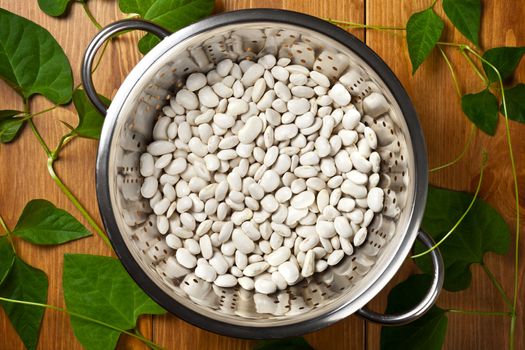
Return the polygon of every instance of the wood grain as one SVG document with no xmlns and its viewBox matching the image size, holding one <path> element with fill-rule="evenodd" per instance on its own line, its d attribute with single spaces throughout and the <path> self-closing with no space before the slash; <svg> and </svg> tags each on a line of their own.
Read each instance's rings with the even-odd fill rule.
<svg viewBox="0 0 525 350">
<path fill-rule="evenodd" d="M 459 99 L 456 94 L 451 76 L 439 53 L 434 51 L 429 60 L 423 64 L 418 72 L 412 77 L 405 43 L 402 37 L 383 32 L 368 31 L 366 43 L 374 49 L 390 66 L 406 88 L 417 110 L 425 135 L 430 168 L 450 161 L 461 151 L 470 131 L 470 123 L 462 113 Z M 500 121 L 496 136 L 491 138 L 478 131 L 472 145 L 462 161 L 444 170 L 431 174 L 430 183 L 437 186 L 474 192 L 479 178 L 479 167 L 482 149 L 486 149 L 490 155 L 480 196 L 496 208 L 506 219 L 511 228 L 515 227 L 515 212 L 510 165 L 505 137 L 503 120 Z M 502 349 L 508 347 L 508 332 L 510 321 L 502 317 L 454 315 L 449 315 L 449 326 L 445 345 L 446 349 Z M 525 14 L 525 8 L 515 2 L 493 1 L 483 1 L 482 37 L 483 48 L 506 45 L 525 45 L 525 24 L 520 20 Z M 505 309 L 502 299 L 480 267 L 476 266 L 473 270 L 472 287 L 466 291 L 458 293 L 443 293 L 438 303 L 442 307 L 472 310 L 501 311 Z M 397 26 L 404 26 L 411 13 L 428 7 L 429 1 L 420 0 L 401 3 L 395 0 L 367 0 L 367 23 Z M 486 263 L 496 275 L 510 296 L 512 291 L 513 275 L 513 253 L 503 257 L 488 253 Z M 452 58 L 463 92 L 477 92 L 483 88 L 479 78 L 472 73 L 464 59 L 453 49 L 445 50 Z M 524 153 L 525 139 L 519 135 L 525 130 L 523 125 L 511 122 L 513 143 L 518 167 L 519 182 L 523 185 L 525 173 L 523 166 L 525 159 Z M 380 327 L 374 324 L 367 323 L 367 344 L 370 349 L 379 349 Z M 523 331 L 523 285 L 524 265 L 520 265 L 520 297 L 518 329 Z M 394 281 L 372 303 L 374 309 L 381 310 L 386 306 L 387 291 L 398 282 Z M 459 32 L 450 30 L 450 22 L 442 41 L 466 42 Z M 520 331 L 517 336 L 516 349 L 525 348 L 524 332 Z M 525 65 L 521 63 L 517 76 L 522 81 L 525 77 Z M 521 240 L 521 261 L 525 256 L 525 243 Z M 435 6 L 441 16 L 445 18 L 439 6 Z"/>
<path fill-rule="evenodd" d="M 359 30 L 351 32 L 372 47 L 391 67 L 408 91 L 418 112 L 426 138 L 430 167 L 452 160 L 460 151 L 471 126 L 461 111 L 449 72 L 436 52 L 413 78 L 403 38 L 400 34 Z M 0 212 L 12 228 L 25 204 L 33 198 L 44 198 L 67 210 L 86 223 L 47 174 L 44 153 L 27 127 L 15 143 L 0 146 L 0 207 Z M 484 148 L 490 153 L 481 195 L 502 213 L 511 227 L 515 223 L 512 195 L 512 183 L 503 123 L 499 123 L 497 136 L 489 138 L 478 132 L 472 145 L 463 160 L 454 166 L 431 175 L 430 180 L 432 184 L 455 189 L 473 191 L 478 180 L 480 152 Z M 403 26 L 411 13 L 426 7 L 430 1 L 368 0 L 224 0 L 217 3 L 216 11 L 227 11 L 241 8 L 258 7 L 286 8 L 319 16 L 372 24 Z M 88 42 L 96 32 L 78 4 L 74 4 L 68 17 L 56 19 L 42 13 L 34 0 L 13 1 L 0 0 L 0 6 L 32 20 L 46 28 L 56 37 L 68 56 L 77 82 L 81 57 Z M 224 337 L 204 331 L 168 315 L 154 318 L 144 318 L 140 325 L 141 332 L 168 349 L 249 349 L 253 342 Z M 75 140 L 65 149 L 57 163 L 57 170 L 65 182 L 100 224 L 95 193 L 94 167 L 97 143 L 89 140 Z M 490 317 L 450 315 L 445 349 L 492 349 L 508 347 L 508 320 L 501 317 Z M 96 236 L 62 246 L 50 248 L 34 247 L 17 239 L 16 247 L 23 259 L 46 272 L 50 282 L 48 303 L 64 307 L 61 285 L 62 254 L 74 252 L 107 255 L 112 254 Z M 482 45 L 486 48 L 499 45 L 525 45 L 525 8 L 517 2 L 484 1 Z M 306 337 L 316 349 L 379 349 L 380 327 L 363 321 L 355 316 Z M 95 78 L 96 86 L 103 95 L 112 96 L 128 73 L 140 58 L 135 45 L 141 33 L 131 33 L 120 38 L 110 45 Z M 504 306 L 497 292 L 479 267 L 473 267 L 473 287 L 462 293 L 443 293 L 438 303 L 443 307 L 486 310 L 503 310 Z M 38 349 L 81 349 L 70 328 L 68 316 L 48 310 L 45 315 Z M 53 147 L 65 130 L 59 120 L 75 123 L 77 119 L 71 110 L 58 109 L 38 117 L 35 121 L 47 142 Z M 507 292 L 511 295 L 513 279 L 513 254 L 502 257 L 489 254 L 486 263 L 498 277 Z M 525 198 L 524 137 L 525 127 L 511 122 L 514 147 L 516 151 L 522 202 Z M 104 25 L 124 17 L 114 0 L 90 1 L 89 6 L 97 19 Z M 23 349 L 22 345 L 4 313 L 0 310 L 0 349 Z M 457 70 L 464 91 L 474 91 L 481 86 L 459 55 L 451 50 L 450 55 Z M 371 303 L 371 309 L 384 310 L 388 289 L 417 269 L 408 261 L 389 286 Z M 0 81 L 0 109 L 22 108 L 20 99 L 8 86 Z M 517 338 L 517 349 L 525 349 L 523 307 L 523 284 L 525 267 L 522 263 L 519 272 L 521 292 Z M 121 349 L 144 349 L 143 345 L 124 336 L 118 344 Z M 33 111 L 43 110 L 51 105 L 44 99 L 36 96 L 30 105 Z M 458 32 L 447 30 L 446 37 L 448 41 L 465 42 Z M 525 67 L 522 63 L 517 76 L 525 81 Z"/>
</svg>

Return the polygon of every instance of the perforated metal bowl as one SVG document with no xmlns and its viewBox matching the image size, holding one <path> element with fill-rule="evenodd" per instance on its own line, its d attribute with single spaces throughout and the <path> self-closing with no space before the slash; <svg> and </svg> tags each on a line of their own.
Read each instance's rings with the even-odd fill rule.
<svg viewBox="0 0 525 350">
<path fill-rule="evenodd" d="M 427 165 L 424 139 L 413 107 L 405 91 L 389 68 L 371 49 L 348 33 L 326 22 L 307 15 L 282 10 L 254 9 L 221 14 L 196 23 L 173 34 L 149 22 L 134 20 L 116 22 L 103 29 L 91 42 L 86 52 L 82 69 L 84 87 L 93 104 L 106 116 L 99 147 L 97 162 L 97 193 L 101 215 L 116 252 L 132 277 L 148 294 L 168 311 L 197 326 L 225 335 L 250 338 L 271 338 L 291 336 L 317 330 L 354 313 L 383 324 L 402 324 L 421 316 L 431 307 L 438 295 L 443 281 L 442 261 L 438 250 L 433 250 L 434 279 L 428 295 L 413 309 L 399 315 L 380 315 L 363 308 L 382 289 L 398 270 L 418 236 L 426 246 L 433 244 L 427 235 L 418 232 L 425 204 L 427 187 Z M 352 91 L 353 102 L 359 110 L 363 98 L 374 91 L 380 91 L 391 104 L 391 111 L 377 119 L 366 117 L 362 120 L 376 131 L 380 143 L 382 186 L 388 188 L 384 210 L 372 222 L 366 243 L 335 267 L 306 279 L 296 285 L 270 295 L 260 294 L 240 288 L 220 288 L 197 278 L 194 274 L 183 276 L 168 275 L 164 266 L 167 258 L 174 253 L 165 243 L 156 229 L 149 204 L 140 194 L 139 157 L 150 140 L 154 122 L 169 95 L 173 95 L 192 71 L 206 72 L 224 58 L 239 60 L 248 57 L 255 58 L 268 53 L 281 57 L 291 57 L 294 62 L 322 72 L 334 80 L 350 69 L 357 71 Z M 140 61 L 125 80 L 108 109 L 98 97 L 93 86 L 91 70 L 96 51 L 114 34 L 131 29 L 145 30 L 158 36 L 163 40 Z"/>
</svg>

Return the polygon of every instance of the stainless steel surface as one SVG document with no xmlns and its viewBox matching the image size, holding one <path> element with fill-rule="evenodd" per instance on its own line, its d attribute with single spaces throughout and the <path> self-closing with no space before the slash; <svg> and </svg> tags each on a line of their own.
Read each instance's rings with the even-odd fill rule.
<svg viewBox="0 0 525 350">
<path fill-rule="evenodd" d="M 165 308 L 188 321 L 206 329 L 232 336 L 258 338 L 271 338 L 295 335 L 319 329 L 355 312 L 371 300 L 395 274 L 415 241 L 424 208 L 427 184 L 427 167 L 424 141 L 415 113 L 406 93 L 388 67 L 365 45 L 349 34 L 323 21 L 306 15 L 280 10 L 246 10 L 218 15 L 197 23 L 167 37 L 139 62 L 119 89 L 108 111 L 101 138 L 97 163 L 97 193 L 102 217 L 116 251 L 125 266 L 138 284 Z M 344 60 L 362 68 L 366 87 L 353 101 L 359 108 L 362 98 L 374 90 L 380 90 L 392 105 L 391 112 L 378 120 L 364 119 L 385 140 L 390 140 L 388 135 L 395 135 L 395 141 L 381 144 L 383 181 L 390 186 L 384 212 L 375 218 L 367 240 L 353 255 L 343 260 L 338 266 L 304 280 L 298 284 L 268 296 L 237 288 L 220 288 L 190 275 L 182 278 L 173 278 L 163 273 L 162 265 L 173 252 L 163 241 L 152 220 L 150 204 L 140 196 L 141 177 L 138 171 L 138 159 L 150 139 L 153 123 L 167 97 L 175 92 L 190 72 L 207 71 L 226 56 L 235 60 L 250 57 L 254 58 L 267 53 L 291 57 L 299 64 L 316 65 L 316 69 L 335 79 L 346 70 Z M 83 70 L 85 82 L 91 83 L 87 67 L 100 43 L 118 30 L 110 25 L 90 46 L 90 58 Z M 320 56 L 335 58 L 331 63 L 328 58 L 320 65 Z M 305 50 L 291 51 L 295 45 Z"/>
<path fill-rule="evenodd" d="M 99 97 L 94 86 L 91 73 L 96 54 L 102 45 L 116 34 L 130 30 L 143 30 L 155 35 L 162 39 L 170 35 L 171 33 L 163 28 L 147 21 L 141 20 L 123 20 L 110 24 L 101 30 L 90 43 L 85 52 L 81 68 L 81 75 L 83 86 L 88 97 L 101 114 L 105 116 L 107 112 L 107 107 Z"/>
<path fill-rule="evenodd" d="M 444 282 L 444 266 L 442 256 L 438 249 L 434 249 L 430 253 L 433 269 L 432 282 L 427 293 L 423 299 L 411 309 L 399 314 L 382 314 L 372 311 L 365 307 L 357 311 L 356 314 L 370 321 L 386 325 L 390 325 L 393 326 L 407 324 L 417 319 L 423 315 L 433 306 L 439 295 Z M 419 231 L 418 238 L 426 248 L 431 248 L 435 244 L 433 240 L 429 235 L 422 231 Z"/>
</svg>

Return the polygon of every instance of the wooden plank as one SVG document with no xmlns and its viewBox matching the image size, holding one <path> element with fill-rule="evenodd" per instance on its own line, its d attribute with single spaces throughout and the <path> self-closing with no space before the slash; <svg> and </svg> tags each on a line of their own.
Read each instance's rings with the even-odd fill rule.
<svg viewBox="0 0 525 350">
<path fill-rule="evenodd" d="M 470 130 L 470 123 L 463 114 L 448 70 L 439 53 L 435 51 L 413 78 L 403 36 L 385 32 L 367 31 L 367 42 L 391 67 L 407 90 L 416 108 L 425 134 L 430 168 L 451 161 L 461 151 Z M 478 182 L 481 149 L 486 149 L 490 154 L 480 195 L 500 211 L 511 228 L 515 227 L 515 211 L 513 199 L 512 180 L 503 123 L 501 119 L 497 134 L 493 139 L 477 131 L 473 144 L 463 160 L 454 166 L 432 174 L 429 181 L 434 185 L 473 192 Z M 454 314 L 449 316 L 449 324 L 445 349 L 492 349 L 508 347 L 508 332 L 510 321 L 502 317 L 467 316 Z M 521 19 L 525 14 L 525 8 L 516 2 L 483 1 L 482 44 L 484 48 L 506 45 L 525 45 L 525 26 Z M 473 310 L 504 311 L 504 305 L 498 292 L 491 284 L 482 269 L 477 266 L 473 269 L 472 288 L 460 293 L 443 293 L 438 303 L 443 307 Z M 404 26 L 411 13 L 429 7 L 430 1 L 401 2 L 394 0 L 367 0 L 367 24 Z M 513 251 L 504 257 L 488 254 L 486 262 L 511 296 L 513 276 Z M 448 49 L 464 91 L 474 92 L 482 89 L 482 85 L 459 54 Z M 511 122 L 512 134 L 520 182 L 520 188 L 523 192 L 523 171 L 525 138 L 521 137 L 525 129 L 522 124 Z M 370 305 L 374 310 L 385 310 L 387 292 L 393 285 L 403 279 L 412 268 L 407 267 Z M 380 327 L 373 324 L 367 324 L 367 349 L 379 349 Z M 523 327 L 523 298 L 520 298 L 516 349 L 525 347 Z M 447 29 L 444 41 L 466 42 L 459 32 Z M 523 297 L 523 284 L 524 266 L 522 262 L 520 269 L 520 289 Z M 525 65 L 521 64 L 517 75 L 522 81 L 525 77 Z M 521 240 L 521 260 L 523 262 L 525 243 Z M 445 18 L 439 2 L 436 8 L 441 16 Z"/>
<path fill-rule="evenodd" d="M 403 39 L 389 34 L 368 31 L 366 40 L 389 64 L 407 88 L 419 113 L 426 134 L 431 167 L 448 161 L 460 151 L 470 126 L 461 113 L 447 69 L 435 54 L 412 79 Z M 84 222 L 75 209 L 47 175 L 44 153 L 27 128 L 14 144 L 0 147 L 0 163 L 11 165 L 2 169 L 0 176 L 0 212 L 12 228 L 25 203 L 34 198 L 44 198 L 69 211 Z M 493 140 L 480 134 L 462 162 L 431 177 L 432 184 L 472 191 L 477 181 L 479 154 L 483 146 L 492 154 L 481 193 L 512 223 L 511 182 L 502 127 Z M 69 16 L 59 19 L 51 18 L 40 11 L 35 1 L 18 1 L 0 0 L 0 6 L 41 24 L 56 37 L 70 59 L 77 83 L 79 65 L 85 47 L 96 31 L 86 18 L 78 4 L 74 4 Z M 169 349 L 248 349 L 251 342 L 224 337 L 200 330 L 170 315 L 141 322 L 140 328 L 142 333 Z M 86 140 L 77 140 L 66 148 L 57 164 L 57 170 L 88 210 L 99 222 L 94 185 L 94 165 L 97 143 Z M 68 252 L 110 255 L 99 238 L 93 237 L 56 248 L 39 248 L 17 240 L 17 249 L 26 261 L 46 271 L 50 279 L 49 304 L 64 306 L 61 285 L 62 254 Z M 508 323 L 494 317 L 488 318 L 452 315 L 446 348 L 500 348 L 506 346 Z M 218 4 L 217 11 L 251 7 L 265 7 L 286 8 L 325 17 L 364 22 L 365 0 L 302 1 L 298 0 L 224 0 Z M 524 44 L 523 7 L 509 2 L 485 2 L 484 46 Z M 118 39 L 111 45 L 94 80 L 101 93 L 111 97 L 139 58 L 135 45 L 141 34 L 133 33 Z M 379 348 L 379 327 L 369 324 L 366 345 L 363 330 L 364 322 L 354 316 L 326 329 L 306 336 L 315 349 L 338 349 Z M 444 306 L 478 309 L 500 310 L 503 306 L 498 295 L 479 268 L 474 268 L 473 286 L 469 291 L 455 294 L 445 293 L 441 299 Z M 404 25 L 409 14 L 429 4 L 420 0 L 410 3 L 393 0 L 367 0 L 367 23 Z M 39 345 L 40 349 L 81 349 L 80 345 L 73 336 L 67 316 L 56 312 L 46 312 Z M 60 109 L 36 118 L 36 122 L 48 142 L 54 146 L 65 130 L 57 120 L 77 122 L 73 112 Z M 512 255 L 502 258 L 492 255 L 486 262 L 501 279 L 506 290 L 510 292 L 512 285 Z M 88 4 L 103 25 L 124 17 L 118 10 L 116 2 L 96 1 Z M 23 349 L 22 345 L 4 314 L 0 310 L 0 335 L 0 349 Z M 1 108 L 21 108 L 19 97 L 0 81 Z M 467 68 L 456 55 L 452 55 L 462 81 L 468 88 L 481 87 L 474 76 L 465 74 Z M 517 139 L 524 128 L 513 123 L 513 138 L 516 150 L 523 149 L 524 141 Z M 37 98 L 31 103 L 34 112 L 51 106 L 44 98 Z M 386 293 L 382 293 L 370 307 L 378 310 L 384 309 Z M 141 344 L 124 338 L 120 343 L 121 348 L 144 348 Z M 401 280 L 415 267 L 407 265 L 395 280 Z M 517 348 L 523 348 L 525 344 L 521 330 Z M 455 41 L 463 40 L 457 33 L 446 33 Z M 522 315 L 516 329 L 522 330 L 524 326 Z M 521 65 L 520 78 L 525 79 L 525 71 Z M 523 155 L 518 154 L 518 164 L 523 164 Z M 355 31 L 357 37 L 364 38 L 362 31 Z M 520 167 L 521 188 L 525 185 Z M 520 276 L 525 274 L 522 266 Z"/>
<path fill-rule="evenodd" d="M 75 209 L 47 175 L 43 151 L 27 128 L 14 144 L 0 146 L 0 162 L 13 165 L 2 170 L 0 181 L 0 211 L 11 228 L 15 225 L 16 219 L 26 203 L 33 198 L 45 198 L 72 213 L 86 224 Z M 68 17 L 58 19 L 47 16 L 38 9 L 36 2 L 12 2 L 1 0 L 1 7 L 30 19 L 46 28 L 56 37 L 68 56 L 72 65 L 76 83 L 79 82 L 78 70 L 85 47 L 96 31 L 78 4 L 74 4 Z M 79 199 L 100 224 L 94 189 L 94 165 L 96 154 L 96 143 L 88 140 L 77 140 L 64 150 L 57 164 L 57 171 Z M 27 262 L 42 269 L 49 275 L 50 283 L 48 303 L 64 307 L 61 283 L 62 254 L 72 252 L 110 255 L 109 251 L 98 238 L 94 237 L 63 246 L 47 249 L 33 246 L 17 240 L 17 249 Z M 193 348 L 196 343 L 209 348 L 246 348 L 249 343 L 215 335 L 198 329 L 170 316 L 155 319 L 155 340 L 168 348 Z M 95 78 L 96 86 L 102 94 L 111 97 L 139 58 L 135 44 L 141 34 L 133 33 L 119 38 L 110 45 Z M 320 5 L 315 1 L 291 1 L 269 0 L 264 2 L 246 1 L 227 1 L 218 4 L 217 11 L 246 7 L 264 7 L 287 8 L 324 17 L 337 17 L 344 10 L 346 16 L 338 18 L 357 21 L 363 21 L 363 0 L 341 1 L 331 4 L 324 3 Z M 39 348 L 80 349 L 80 345 L 73 336 L 67 315 L 55 312 L 46 312 L 42 328 Z M 314 344 L 322 344 L 337 334 L 339 343 L 348 347 L 361 347 L 364 341 L 362 332 L 363 322 L 354 318 L 307 337 Z M 63 109 L 57 109 L 36 119 L 36 123 L 51 148 L 65 131 L 58 120 L 64 120 L 73 124 L 77 121 L 74 112 Z M 124 17 L 118 10 L 116 2 L 91 2 L 89 6 L 97 19 L 104 25 Z M 22 345 L 4 314 L 0 311 L 1 333 L 9 335 L 0 339 L 0 348 L 13 349 L 23 349 Z M 2 108 L 23 108 L 20 99 L 7 85 L 0 81 Z M 51 106 L 44 98 L 34 98 L 31 107 L 33 111 L 43 110 Z M 139 328 L 144 335 L 151 336 L 152 322 L 147 318 L 141 321 Z M 125 338 L 118 344 L 123 348 L 144 348 L 141 344 Z M 343 328 L 351 330 L 352 338 L 342 343 Z"/>
<path fill-rule="evenodd" d="M 51 201 L 59 207 L 67 210 L 87 225 L 75 208 L 50 178 L 47 172 L 45 155 L 29 128 L 25 128 L 21 136 L 12 144 L 0 146 L 0 163 L 8 166 L 3 166 L 0 178 L 0 211 L 9 226 L 13 227 L 25 204 L 33 198 L 43 198 Z M 88 20 L 79 4 L 73 4 L 71 13 L 65 18 L 58 19 L 45 15 L 34 1 L 1 1 L 0 7 L 4 8 L 34 21 L 50 31 L 65 51 L 71 63 L 75 79 L 75 83 L 79 83 L 79 69 L 82 56 L 87 44 L 95 34 L 97 30 Z M 95 141 L 79 139 L 67 146 L 56 164 L 57 172 L 101 226 L 96 199 L 94 174 L 97 145 Z M 108 255 L 112 253 L 97 236 L 57 247 L 45 248 L 30 245 L 20 240 L 15 241 L 17 250 L 24 260 L 46 272 L 49 278 L 49 289 L 48 304 L 64 307 L 61 279 L 64 253 L 83 253 Z M 123 37 L 110 47 L 95 79 L 97 87 L 107 96 L 111 96 L 138 59 L 139 55 L 134 44 L 139 36 L 135 34 Z M 44 317 L 39 344 L 39 349 L 82 349 L 72 332 L 67 314 L 47 310 Z M 64 120 L 76 126 L 77 121 L 74 112 L 61 108 L 35 118 L 35 122 L 50 147 L 55 147 L 61 135 L 68 131 L 58 120 Z M 119 11 L 115 2 L 98 1 L 89 5 L 95 15 L 103 25 L 124 17 Z M 0 349 L 23 349 L 22 343 L 12 329 L 2 310 L 0 319 L 1 325 L 0 334 L 10 335 L 0 337 Z M 1 108 L 23 108 L 20 98 L 0 80 Z M 37 97 L 32 100 L 31 107 L 33 111 L 39 111 L 52 106 L 45 98 Z M 147 327 L 141 330 L 151 337 L 151 320 L 145 319 L 142 323 Z M 126 347 L 126 339 L 121 343 Z"/>
</svg>

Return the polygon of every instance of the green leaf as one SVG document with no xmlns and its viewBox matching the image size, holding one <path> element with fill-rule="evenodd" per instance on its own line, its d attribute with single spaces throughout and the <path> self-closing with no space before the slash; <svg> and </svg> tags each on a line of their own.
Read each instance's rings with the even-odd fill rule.
<svg viewBox="0 0 525 350">
<path fill-rule="evenodd" d="M 38 0 L 38 4 L 41 10 L 43 11 L 47 14 L 55 17 L 60 16 L 64 13 L 71 2 L 73 0 Z"/>
<path fill-rule="evenodd" d="M 14 140 L 25 123 L 19 118 L 15 118 L 15 116 L 20 114 L 24 112 L 12 110 L 0 110 L 0 143 L 8 143 Z"/>
<path fill-rule="evenodd" d="M 492 136 L 495 134 L 498 120 L 498 100 L 487 88 L 479 93 L 463 95 L 461 99 L 462 110 L 467 116 L 479 129 Z"/>
<path fill-rule="evenodd" d="M 83 89 L 76 89 L 73 94 L 73 102 L 78 114 L 79 120 L 79 124 L 74 130 L 79 136 L 94 139 L 99 139 L 104 119 L 104 118 L 92 104 L 89 100 Z M 102 95 L 99 95 L 102 101 L 108 105 L 109 105 L 111 101 Z"/>
<path fill-rule="evenodd" d="M 73 79 L 70 64 L 62 49 L 53 37 L 47 30 L 24 18 L 0 8 L 0 63 L 0 76 L 20 94 L 27 99 L 34 94 L 42 94 L 56 104 L 63 104 L 69 102 L 72 95 Z"/>
<path fill-rule="evenodd" d="M 517 121 L 521 123 L 525 123 L 525 85 L 521 83 L 513 87 L 505 90 L 505 97 L 507 106 L 508 118 Z M 501 108 L 501 113 L 503 113 L 503 108 Z"/>
<path fill-rule="evenodd" d="M 314 350 L 303 337 L 295 337 L 293 338 L 282 339 L 272 340 L 267 340 L 258 342 L 254 347 L 253 350 Z"/>
<path fill-rule="evenodd" d="M 458 30 L 469 40 L 479 47 L 479 35 L 481 20 L 481 0 L 443 0 L 442 6 L 447 16 Z"/>
<path fill-rule="evenodd" d="M 419 67 L 429 55 L 432 50 L 440 38 L 444 27 L 444 23 L 438 15 L 434 12 L 432 8 L 413 14 L 407 23 L 406 29 L 407 35 L 407 42 L 409 54 L 412 64 L 413 69 L 412 73 L 414 74 Z"/>
<path fill-rule="evenodd" d="M 125 330 L 134 329 L 138 317 L 142 314 L 162 314 L 166 312 L 148 297 L 135 283 L 130 277 L 117 259 L 109 257 L 78 254 L 64 254 L 63 286 L 65 300 L 68 310 Z M 114 349 L 119 337 L 120 333 L 112 329 L 71 316 L 71 323 L 75 336 L 86 349 Z"/>
<path fill-rule="evenodd" d="M 498 47 L 487 50 L 483 55 L 483 58 L 491 63 L 499 71 L 502 81 L 508 78 L 513 74 L 521 60 L 522 57 L 525 53 L 525 47 Z M 498 82 L 498 77 L 494 69 L 485 63 L 483 63 L 483 67 L 490 82 Z"/>
<path fill-rule="evenodd" d="M 438 350 L 442 348 L 447 330 L 448 319 L 446 315 L 446 311 L 434 305 L 427 313 L 417 320 L 406 325 L 393 327 L 382 326 L 380 346 L 381 350 Z M 408 310 L 416 305 L 418 301 L 423 298 L 431 284 L 431 275 L 413 275 L 393 288 L 388 297 L 388 302 L 386 313 L 399 313 Z"/>
<path fill-rule="evenodd" d="M 500 214 L 486 202 L 478 198 L 471 209 L 462 222 L 450 236 L 440 246 L 440 250 L 443 256 L 445 267 L 445 273 L 444 288 L 450 291 L 457 291 L 465 289 L 470 285 L 472 275 L 470 269 L 471 264 L 482 264 L 485 253 L 492 252 L 499 254 L 506 254 L 509 248 L 510 236 L 509 228 Z M 467 193 L 437 188 L 430 186 L 422 225 L 423 229 L 431 235 L 438 242 L 453 226 L 464 212 L 474 197 Z M 428 254 L 420 258 L 415 259 L 416 264 L 425 272 L 429 273 L 433 270 Z M 424 248 L 420 245 L 416 245 L 416 252 L 422 252 Z"/>
<path fill-rule="evenodd" d="M 138 14 L 145 19 L 153 22 L 171 31 L 176 31 L 211 14 L 214 7 L 214 0 L 148 0 L 144 1 L 136 0 L 119 0 L 119 6 L 122 12 Z M 150 34 L 148 34 L 139 41 L 139 48 L 142 53 L 146 53 L 159 42 L 159 39 Z"/>
<path fill-rule="evenodd" d="M 149 8 L 153 6 L 153 4 L 158 0 L 119 0 L 119 7 L 122 12 L 126 13 L 135 14 L 139 14 L 142 16 L 147 12 Z"/>
<path fill-rule="evenodd" d="M 160 39 L 157 37 L 153 35 L 149 34 L 147 34 L 139 40 L 138 45 L 139 51 L 144 54 L 148 52 L 155 46 L 159 43 L 160 43 Z"/>
<path fill-rule="evenodd" d="M 0 296 L 5 298 L 45 304 L 47 300 L 48 280 L 46 274 L 42 271 L 27 264 L 17 256 L 15 258 L 11 271 L 0 288 Z M 36 349 L 38 342 L 40 328 L 45 308 L 6 302 L 0 302 L 0 303 L 25 346 L 29 350 Z"/>
<path fill-rule="evenodd" d="M 60 244 L 92 235 L 84 226 L 69 213 L 56 207 L 51 203 L 42 199 L 37 199 L 29 202 L 24 209 L 13 232 L 14 235 L 34 244 L 45 245 L 51 245 Z"/>
<path fill-rule="evenodd" d="M 1 286 L 11 269 L 15 259 L 15 254 L 9 241 L 7 236 L 1 236 L 0 239 L 0 284 Z"/>
</svg>

